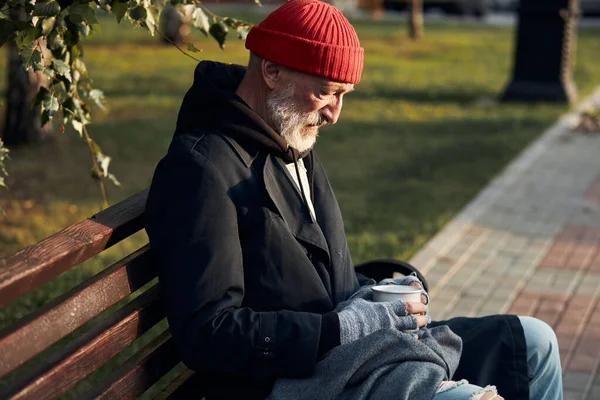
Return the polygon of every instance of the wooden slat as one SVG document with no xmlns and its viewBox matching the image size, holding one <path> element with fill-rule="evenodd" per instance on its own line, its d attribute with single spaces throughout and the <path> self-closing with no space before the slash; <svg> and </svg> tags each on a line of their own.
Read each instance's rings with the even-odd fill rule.
<svg viewBox="0 0 600 400">
<path fill-rule="evenodd" d="M 141 351 L 127 361 L 109 377 L 91 390 L 85 397 L 85 399 L 120 400 L 135 399 L 138 397 L 174 367 L 180 361 L 174 344 L 169 331 L 167 330 Z"/>
<path fill-rule="evenodd" d="M 194 373 L 186 379 L 180 383 L 179 387 L 174 390 L 167 398 L 167 400 L 185 400 L 193 398 L 194 399 L 203 399 L 206 394 L 206 390 L 207 382 L 199 373 Z"/>
<path fill-rule="evenodd" d="M 140 249 L 45 305 L 20 321 L 13 327 L 9 327 L 0 333 L 0 378 L 24 363 L 102 312 L 136 290 L 157 276 L 150 260 L 149 244 Z"/>
<path fill-rule="evenodd" d="M 121 351 L 154 325 L 164 318 L 164 310 L 162 304 L 159 285 L 156 285 L 116 312 L 84 334 L 70 342 L 64 347 L 43 361 L 32 370 L 19 377 L 18 381 L 0 392 L 0 398 L 9 398 L 13 400 L 26 399 L 56 399 Z"/>
<path fill-rule="evenodd" d="M 155 396 L 153 400 L 174 400 L 176 397 L 175 392 L 189 379 L 195 375 L 195 372 L 187 368 L 156 396 Z"/>
<path fill-rule="evenodd" d="M 145 190 L 79 223 L 70 226 L 60 232 L 33 245 L 27 247 L 14 254 L 0 260 L 0 308 L 16 298 L 33 290 L 63 272 L 95 255 L 114 244 L 140 230 L 143 226 L 143 214 L 148 190 Z"/>
</svg>

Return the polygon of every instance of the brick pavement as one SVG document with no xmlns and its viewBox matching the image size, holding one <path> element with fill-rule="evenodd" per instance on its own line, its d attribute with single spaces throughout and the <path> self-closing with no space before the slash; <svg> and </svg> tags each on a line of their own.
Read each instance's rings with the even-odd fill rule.
<svg viewBox="0 0 600 400">
<path fill-rule="evenodd" d="M 478 316 L 507 312 L 538 317 L 553 326 L 558 337 L 563 369 L 565 399 L 590 400 L 600 399 L 600 135 L 570 134 L 570 128 L 576 121 L 576 115 L 572 113 L 563 117 L 520 155 L 498 176 L 411 260 L 427 277 L 431 287 L 431 311 L 433 319 L 444 319 L 459 315 Z M 578 108 L 592 104 L 600 108 L 600 88 Z"/>
</svg>

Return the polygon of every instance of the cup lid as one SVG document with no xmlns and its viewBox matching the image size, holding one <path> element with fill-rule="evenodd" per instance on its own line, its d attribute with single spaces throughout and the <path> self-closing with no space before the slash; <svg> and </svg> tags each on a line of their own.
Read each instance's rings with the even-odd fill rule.
<svg viewBox="0 0 600 400">
<path fill-rule="evenodd" d="M 393 293 L 397 294 L 402 293 L 421 293 L 422 289 L 418 287 L 412 286 L 387 284 L 389 285 L 381 285 L 373 286 L 371 289 L 374 291 L 388 293 Z"/>
</svg>

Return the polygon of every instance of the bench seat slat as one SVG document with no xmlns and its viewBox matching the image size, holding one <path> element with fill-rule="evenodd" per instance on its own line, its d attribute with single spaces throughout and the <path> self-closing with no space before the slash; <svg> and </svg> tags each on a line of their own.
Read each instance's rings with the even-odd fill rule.
<svg viewBox="0 0 600 400">
<path fill-rule="evenodd" d="M 56 234 L 33 245 L 27 247 L 10 256 L 0 259 L 0 307 L 40 286 L 65 271 L 97 254 L 121 240 L 140 230 L 143 226 L 143 214 L 148 190 L 145 190 L 97 214 L 91 218 L 71 226 Z"/>
<path fill-rule="evenodd" d="M 9 327 L 0 333 L 0 348 L 7 350 L 0 353 L 0 378 L 5 375 L 69 334 L 108 308 L 138 289 L 156 276 L 156 272 L 149 261 L 149 244 L 128 256 L 45 305 L 20 321 L 13 327 Z"/>
<path fill-rule="evenodd" d="M 10 386 L 0 391 L 0 398 L 23 399 L 55 399 L 67 391 L 76 384 L 121 351 L 164 318 L 164 311 L 160 297 L 160 288 L 158 284 L 151 288 L 84 334 L 78 337 L 53 354 L 23 376 Z"/>
<path fill-rule="evenodd" d="M 110 376 L 104 381 L 92 388 L 90 392 L 86 394 L 85 399 L 119 400 L 136 399 L 180 362 L 179 357 L 169 331 L 166 330 L 150 344 L 127 361 Z"/>
</svg>

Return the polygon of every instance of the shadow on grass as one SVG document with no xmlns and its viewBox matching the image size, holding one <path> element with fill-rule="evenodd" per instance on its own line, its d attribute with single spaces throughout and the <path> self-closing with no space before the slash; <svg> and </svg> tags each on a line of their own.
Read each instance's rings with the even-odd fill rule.
<svg viewBox="0 0 600 400">
<path fill-rule="evenodd" d="M 404 101 L 416 103 L 431 103 L 432 105 L 446 103 L 455 103 L 464 104 L 473 103 L 482 98 L 497 99 L 500 95 L 496 92 L 491 91 L 486 87 L 476 87 L 476 86 L 449 88 L 448 87 L 432 88 L 426 90 L 409 87 L 404 87 L 385 85 L 373 85 L 371 90 L 358 90 L 351 95 L 353 99 L 371 100 L 375 98 L 393 101 Z"/>
<path fill-rule="evenodd" d="M 150 95 L 171 96 L 176 96 L 181 100 L 189 88 L 189 84 L 182 84 L 181 78 L 166 76 L 159 71 L 150 75 L 144 76 L 134 73 L 121 73 L 122 79 L 114 84 L 110 83 L 104 86 L 106 98 L 129 97 L 134 97 Z M 186 81 L 192 81 L 195 66 L 191 65 L 189 73 L 186 77 Z M 153 83 L 148 86 L 148 82 Z"/>
</svg>

